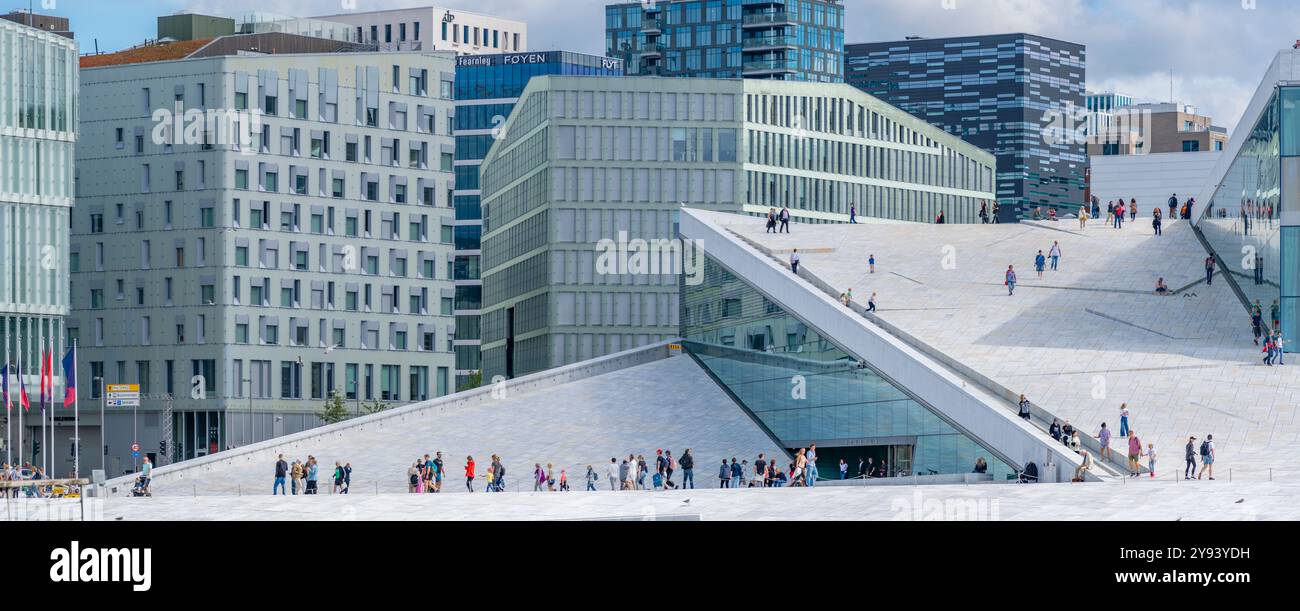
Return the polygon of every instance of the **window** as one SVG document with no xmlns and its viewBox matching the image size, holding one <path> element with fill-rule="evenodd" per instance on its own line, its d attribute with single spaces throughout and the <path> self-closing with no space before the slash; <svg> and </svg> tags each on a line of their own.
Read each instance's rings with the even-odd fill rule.
<svg viewBox="0 0 1300 611">
<path fill-rule="evenodd" d="M 1198 140 L 1183 140 L 1182 143 L 1182 152 L 1196 152 L 1200 150 Z"/>
</svg>

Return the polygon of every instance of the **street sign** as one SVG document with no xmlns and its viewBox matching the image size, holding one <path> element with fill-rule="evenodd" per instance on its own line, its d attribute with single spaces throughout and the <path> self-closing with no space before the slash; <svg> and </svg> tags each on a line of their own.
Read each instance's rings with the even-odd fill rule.
<svg viewBox="0 0 1300 611">
<path fill-rule="evenodd" d="M 139 384 L 111 384 L 106 386 L 106 392 L 111 393 L 122 392 L 139 393 Z"/>
<path fill-rule="evenodd" d="M 139 407 L 140 403 L 139 399 L 108 399 L 105 404 L 109 407 Z"/>
<path fill-rule="evenodd" d="M 137 452 L 137 454 L 140 450 L 140 445 L 138 442 L 134 442 L 131 446 L 132 453 L 133 452 Z"/>
</svg>

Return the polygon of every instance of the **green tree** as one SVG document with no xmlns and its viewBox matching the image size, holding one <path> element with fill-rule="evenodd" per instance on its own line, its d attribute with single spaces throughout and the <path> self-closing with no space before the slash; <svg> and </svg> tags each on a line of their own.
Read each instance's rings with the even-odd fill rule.
<svg viewBox="0 0 1300 611">
<path fill-rule="evenodd" d="M 375 399 L 372 403 L 361 403 L 361 409 L 364 414 L 373 414 L 389 410 L 393 406 Z"/>
<path fill-rule="evenodd" d="M 475 372 L 465 377 L 465 381 L 458 385 L 457 392 L 462 392 L 480 387 L 482 384 L 482 371 L 475 371 Z"/>
<path fill-rule="evenodd" d="M 343 396 L 335 389 L 326 401 L 323 410 L 317 414 L 325 424 L 334 424 L 345 420 L 349 418 L 349 414 L 345 405 Z"/>
</svg>

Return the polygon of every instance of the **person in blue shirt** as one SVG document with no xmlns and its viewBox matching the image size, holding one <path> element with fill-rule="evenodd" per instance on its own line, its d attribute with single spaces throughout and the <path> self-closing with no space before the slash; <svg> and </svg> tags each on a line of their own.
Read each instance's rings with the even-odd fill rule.
<svg viewBox="0 0 1300 611">
<path fill-rule="evenodd" d="M 1038 277 L 1041 278 L 1043 277 L 1046 260 L 1045 256 L 1041 250 L 1039 250 L 1035 258 L 1035 267 Z"/>
</svg>

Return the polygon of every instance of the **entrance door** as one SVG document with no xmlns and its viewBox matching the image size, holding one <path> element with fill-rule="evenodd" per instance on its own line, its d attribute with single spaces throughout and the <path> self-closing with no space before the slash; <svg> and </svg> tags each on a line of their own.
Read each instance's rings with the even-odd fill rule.
<svg viewBox="0 0 1300 611">
<path fill-rule="evenodd" d="M 508 308 L 506 315 L 507 334 L 505 347 L 506 353 L 506 379 L 514 379 L 514 354 L 515 344 L 514 321 L 515 308 Z"/>
<path fill-rule="evenodd" d="M 912 475 L 912 465 L 913 447 L 909 445 L 897 445 L 890 447 L 892 459 L 890 460 L 892 475 Z"/>
</svg>

